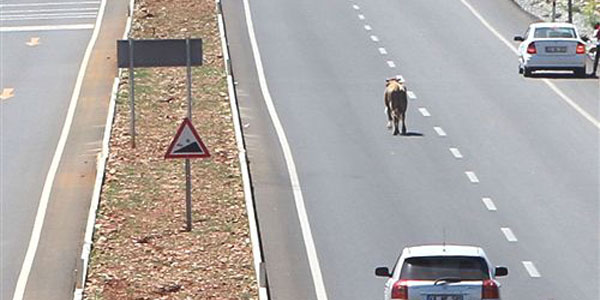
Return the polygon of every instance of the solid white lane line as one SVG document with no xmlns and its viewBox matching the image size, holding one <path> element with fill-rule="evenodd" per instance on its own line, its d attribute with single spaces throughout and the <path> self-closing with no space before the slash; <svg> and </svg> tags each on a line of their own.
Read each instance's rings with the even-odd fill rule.
<svg viewBox="0 0 600 300">
<path fill-rule="evenodd" d="M 496 211 L 497 209 L 492 199 L 487 197 L 483 197 L 482 200 L 482 201 L 486 207 L 489 211 Z"/>
<path fill-rule="evenodd" d="M 4 4 L 0 4 L 0 8 L 11 7 L 21 7 L 42 6 L 51 6 L 72 5 L 86 5 L 99 4 L 102 2 L 100 1 L 82 1 L 78 2 L 62 2 L 32 3 L 18 3 Z"/>
<path fill-rule="evenodd" d="M 391 68 L 395 68 L 396 66 L 394 62 L 392 61 L 387 61 L 388 66 Z"/>
<path fill-rule="evenodd" d="M 423 107 L 422 107 L 418 109 L 421 114 L 425 117 L 429 117 L 431 116 L 427 109 Z"/>
<path fill-rule="evenodd" d="M 595 126 L 600 129 L 600 121 L 595 118 L 589 113 L 582 108 L 574 101 L 563 92 L 555 85 L 551 81 L 547 79 L 542 79 L 542 81 L 556 93 L 560 98 L 574 109 L 581 115 Z M 514 53 L 518 56 L 518 51 L 516 48 L 482 17 L 466 0 L 460 0 L 481 23 L 490 31 L 501 41 Z"/>
<path fill-rule="evenodd" d="M 537 278 L 541 277 L 541 275 L 538 271 L 532 261 L 522 261 L 523 264 L 530 276 L 530 277 Z"/>
<path fill-rule="evenodd" d="M 371 31 L 372 29 L 373 28 L 369 25 L 364 25 L 364 29 L 368 31 Z"/>
<path fill-rule="evenodd" d="M 479 180 L 475 173 L 472 171 L 466 171 L 465 173 L 468 178 L 469 179 L 471 183 L 479 183 Z"/>
<path fill-rule="evenodd" d="M 502 227 L 501 230 L 505 236 L 508 241 L 511 242 L 517 242 L 518 240 L 510 228 L 506 227 Z"/>
<path fill-rule="evenodd" d="M 360 20 L 364 20 L 365 18 L 365 16 L 361 14 L 359 14 L 358 17 Z"/>
<path fill-rule="evenodd" d="M 7 15 L 23 13 L 29 14 L 34 13 L 44 13 L 63 12 L 67 12 L 78 11 L 82 12 L 87 11 L 96 11 L 99 9 L 97 8 L 59 8 L 57 9 L 46 9 L 24 10 L 6 10 L 0 11 L 0 15 Z"/>
<path fill-rule="evenodd" d="M 18 278 L 13 296 L 13 300 L 22 300 L 32 266 L 40 239 L 50 195 L 54 181 L 60 162 L 69 134 L 80 94 L 85 74 L 90 58 L 93 49 L 99 34 L 106 5 L 106 0 L 103 0 L 100 6 L 99 13 L 96 21 L 95 28 L 85 51 L 83 59 L 80 66 L 64 124 L 61 133 L 49 170 L 47 174 L 38 206 L 29 243 Z"/>
<path fill-rule="evenodd" d="M 441 137 L 447 136 L 446 132 L 440 127 L 433 127 L 433 128 L 439 136 L 443 136 Z"/>
<path fill-rule="evenodd" d="M 357 5 L 353 5 L 353 7 L 352 5 L 353 9 L 358 10 L 360 10 L 360 7 Z"/>
<path fill-rule="evenodd" d="M 463 156 L 460 151 L 456 148 L 449 148 L 449 150 L 455 158 L 459 159 L 463 158 Z"/>
<path fill-rule="evenodd" d="M 378 49 L 380 53 L 380 54 L 385 55 L 387 54 L 387 52 L 385 48 L 382 47 L 378 48 Z"/>
<path fill-rule="evenodd" d="M 377 36 L 373 35 L 370 36 L 371 40 L 375 41 L 373 42 L 378 42 L 379 40 L 379 38 Z"/>
<path fill-rule="evenodd" d="M 15 21 L 36 20 L 56 20 L 77 19 L 95 19 L 96 15 L 95 14 L 91 14 L 87 15 L 83 14 L 82 15 L 68 16 L 56 16 L 34 17 L 28 17 L 12 18 L 8 18 L 0 17 L 0 21 Z"/>
<path fill-rule="evenodd" d="M 29 14 L 13 14 L 3 15 L 5 14 L 0 15 L 0 18 L 4 19 L 21 18 L 47 17 L 56 17 L 77 16 L 87 16 L 91 15 L 95 16 L 97 12 L 67 12 L 65 13 L 51 13 Z"/>
<path fill-rule="evenodd" d="M 50 31 L 73 30 L 88 30 L 94 28 L 94 24 L 78 24 L 74 25 L 53 25 L 31 26 L 24 26 L 4 27 L 0 27 L 0 32 L 13 32 L 36 31 Z"/>
<path fill-rule="evenodd" d="M 243 0 L 248 32 L 253 53 L 260 87 L 266 105 L 281 146 L 283 152 L 287 167 L 295 203 L 306 251 L 317 299 L 320 300 L 328 300 L 316 250 L 305 205 L 301 186 L 292 154 L 291 148 L 289 144 L 284 130 L 275 108 L 274 104 L 269 91 L 261 58 L 256 39 L 248 0 Z"/>
<path fill-rule="evenodd" d="M 409 90 L 408 92 L 407 90 L 407 95 L 410 99 L 414 99 L 413 100 L 417 98 L 415 93 L 414 92 Z"/>
</svg>

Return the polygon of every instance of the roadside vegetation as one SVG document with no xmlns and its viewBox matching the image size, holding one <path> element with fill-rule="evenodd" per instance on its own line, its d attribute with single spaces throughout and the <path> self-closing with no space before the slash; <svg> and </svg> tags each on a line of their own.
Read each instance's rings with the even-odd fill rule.
<svg viewBox="0 0 600 300">
<path fill-rule="evenodd" d="M 137 148 L 131 149 L 129 132 L 128 73 L 122 72 L 110 145 L 110 152 L 96 225 L 90 268 L 85 290 L 85 299 L 257 299 L 257 294 L 244 198 L 229 104 L 214 0 L 138 0 L 136 4 L 131 34 L 133 38 L 203 38 L 204 66 L 193 68 L 193 123 L 212 155 L 208 160 L 192 160 L 193 231 L 185 232 L 185 179 L 183 160 L 164 160 L 163 156 L 186 112 L 185 68 L 136 69 L 136 106 Z"/>
</svg>

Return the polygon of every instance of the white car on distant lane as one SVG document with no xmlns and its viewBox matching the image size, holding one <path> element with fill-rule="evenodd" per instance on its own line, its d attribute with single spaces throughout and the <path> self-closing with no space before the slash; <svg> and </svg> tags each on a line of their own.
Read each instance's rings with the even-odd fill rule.
<svg viewBox="0 0 600 300">
<path fill-rule="evenodd" d="M 581 38 L 574 25 L 567 23 L 532 23 L 524 35 L 514 37 L 514 41 L 521 41 L 518 51 L 520 64 L 518 71 L 528 77 L 536 70 L 572 70 L 576 76 L 583 77 L 586 73 L 586 48 L 585 41 L 588 38 Z"/>
<path fill-rule="evenodd" d="M 408 300 L 500 300 L 500 285 L 494 278 L 508 275 L 507 267 L 496 267 L 492 270 L 490 262 L 481 248 L 472 246 L 440 245 L 429 245 L 404 248 L 392 271 L 385 267 L 378 267 L 375 271 L 376 276 L 388 278 L 385 287 L 385 300 L 397 299 Z"/>
</svg>

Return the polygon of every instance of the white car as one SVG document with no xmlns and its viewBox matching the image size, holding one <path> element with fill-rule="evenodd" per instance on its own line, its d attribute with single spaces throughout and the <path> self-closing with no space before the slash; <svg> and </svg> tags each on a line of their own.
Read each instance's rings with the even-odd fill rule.
<svg viewBox="0 0 600 300">
<path fill-rule="evenodd" d="M 422 300 L 500 300 L 500 285 L 494 278 L 508 275 L 507 267 L 492 267 L 482 248 L 471 246 L 443 245 L 429 245 L 404 248 L 394 267 L 390 270 L 386 267 L 379 267 L 375 269 L 376 276 L 388 278 L 385 287 L 385 299 Z"/>
<path fill-rule="evenodd" d="M 520 64 L 518 71 L 528 77 L 536 70 L 570 70 L 574 72 L 576 76 L 584 76 L 586 73 L 586 46 L 585 41 L 588 38 L 581 38 L 574 25 L 567 23 L 532 23 L 524 35 L 514 37 L 514 41 L 521 41 L 518 51 Z"/>
</svg>

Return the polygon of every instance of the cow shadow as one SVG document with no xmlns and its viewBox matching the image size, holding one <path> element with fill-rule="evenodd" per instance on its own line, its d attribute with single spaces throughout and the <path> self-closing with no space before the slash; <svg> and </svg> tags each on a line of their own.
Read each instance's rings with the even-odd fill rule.
<svg viewBox="0 0 600 300">
<path fill-rule="evenodd" d="M 413 132 L 409 131 L 404 134 L 401 133 L 399 136 L 406 137 L 418 137 L 416 138 L 424 137 L 424 134 L 419 132 Z"/>
</svg>

